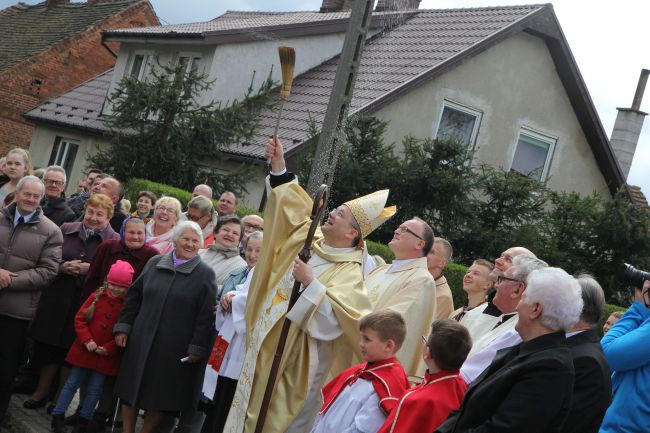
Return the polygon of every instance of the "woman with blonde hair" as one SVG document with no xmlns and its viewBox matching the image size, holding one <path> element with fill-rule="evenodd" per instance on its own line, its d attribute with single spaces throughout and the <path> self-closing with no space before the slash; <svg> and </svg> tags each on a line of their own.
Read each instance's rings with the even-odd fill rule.
<svg viewBox="0 0 650 433">
<path fill-rule="evenodd" d="M 154 214 L 153 219 L 146 226 L 147 244 L 157 250 L 161 254 L 166 254 L 170 252 L 174 249 L 174 245 L 172 239 L 174 228 L 181 218 L 181 203 L 174 197 L 164 196 L 156 201 L 154 208 Z"/>
<path fill-rule="evenodd" d="M 31 164 L 29 154 L 27 151 L 21 148 L 14 148 L 7 153 L 4 171 L 4 175 L 0 176 L 0 204 L 8 194 L 15 191 L 17 183 L 22 177 L 31 173 Z"/>
</svg>

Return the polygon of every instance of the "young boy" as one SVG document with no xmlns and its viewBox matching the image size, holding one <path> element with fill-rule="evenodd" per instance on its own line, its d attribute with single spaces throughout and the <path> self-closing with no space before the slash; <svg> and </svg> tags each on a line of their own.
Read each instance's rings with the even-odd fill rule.
<svg viewBox="0 0 650 433">
<path fill-rule="evenodd" d="M 466 384 L 458 372 L 464 362 L 471 348 L 471 338 L 466 328 L 450 318 L 433 322 L 430 335 L 424 341 L 425 346 L 423 356 L 427 369 L 423 382 L 403 394 L 397 406 L 390 414 L 377 433 L 433 432 L 447 418 L 450 412 L 459 408 L 466 390 Z"/>
<path fill-rule="evenodd" d="M 395 356 L 403 342 L 406 334 L 406 323 L 399 313 L 389 310 L 384 310 L 369 314 L 361 319 L 360 324 L 361 339 L 360 344 L 361 353 L 366 362 L 350 368 L 346 370 L 324 386 L 322 391 L 324 403 L 317 417 L 311 432 L 316 433 L 344 432 L 348 433 L 375 433 L 383 423 L 388 413 L 396 406 L 399 397 L 409 386 L 408 378 L 401 364 L 396 360 Z"/>
</svg>

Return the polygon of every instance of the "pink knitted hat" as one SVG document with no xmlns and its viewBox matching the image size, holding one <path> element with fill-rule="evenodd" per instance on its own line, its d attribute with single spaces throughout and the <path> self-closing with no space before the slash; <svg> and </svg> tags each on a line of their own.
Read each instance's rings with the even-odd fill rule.
<svg viewBox="0 0 650 433">
<path fill-rule="evenodd" d="M 134 274 L 134 270 L 130 263 L 122 260 L 117 260 L 111 267 L 105 281 L 109 282 L 108 283 L 123 287 L 129 287 L 132 283 Z"/>
</svg>

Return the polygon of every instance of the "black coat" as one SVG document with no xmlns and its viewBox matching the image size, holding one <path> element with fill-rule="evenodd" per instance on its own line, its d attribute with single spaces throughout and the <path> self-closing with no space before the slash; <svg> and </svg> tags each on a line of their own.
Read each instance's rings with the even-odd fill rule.
<svg viewBox="0 0 650 433">
<path fill-rule="evenodd" d="M 50 199 L 44 198 L 41 202 L 41 206 L 43 210 L 43 214 L 60 227 L 63 224 L 67 222 L 72 222 L 76 220 L 76 216 L 72 209 L 67 204 L 65 198 L 61 197 L 60 198 Z"/>
<path fill-rule="evenodd" d="M 600 343 L 600 336 L 596 327 L 567 338 L 567 342 L 572 354 L 575 372 L 575 379 L 572 406 L 562 431 L 566 433 L 595 433 L 599 431 L 600 425 L 611 400 L 611 372 Z"/>
<path fill-rule="evenodd" d="M 190 364 L 179 361 L 190 353 L 206 358 L 210 350 L 210 336 L 213 328 L 216 291 L 214 272 L 198 256 L 175 268 L 170 254 L 152 257 L 138 278 L 129 289 L 118 321 L 113 331 L 128 333 L 128 339 L 114 393 L 124 401 L 141 408 L 154 410 L 179 411 L 195 407 L 200 393 L 200 380 L 205 370 L 205 363 Z"/>
<path fill-rule="evenodd" d="M 573 389 L 574 373 L 570 349 L 567 346 L 564 332 L 557 332 L 538 337 L 513 347 L 499 350 L 491 365 L 475 380 L 467 391 L 460 409 L 452 413 L 449 417 L 436 431 L 442 433 L 460 432 L 469 433 L 487 432 L 502 433 L 547 433 L 560 432 L 570 408 Z"/>
<path fill-rule="evenodd" d="M 70 347 L 75 338 L 74 323 L 74 317 L 80 306 L 80 296 L 85 277 L 71 275 L 60 272 L 52 284 L 43 290 L 36 313 L 30 328 L 30 337 L 36 341 L 66 349 Z M 62 262 L 80 259 L 83 262 L 91 262 L 96 249 L 103 240 L 112 239 L 119 237 L 109 225 L 99 233 L 88 238 L 81 222 L 65 223 L 61 228 L 63 236 Z"/>
</svg>

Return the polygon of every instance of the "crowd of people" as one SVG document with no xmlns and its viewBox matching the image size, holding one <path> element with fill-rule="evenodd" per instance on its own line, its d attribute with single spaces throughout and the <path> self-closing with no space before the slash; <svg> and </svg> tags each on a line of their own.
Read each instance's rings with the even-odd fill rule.
<svg viewBox="0 0 650 433">
<path fill-rule="evenodd" d="M 453 247 L 418 216 L 398 223 L 388 246 L 395 256 L 391 263 L 369 254 L 363 239 L 395 214 L 395 207 L 387 207 L 388 189 L 351 200 L 331 210 L 316 232 L 307 262 L 298 258 L 311 224 L 312 201 L 287 169 L 280 140 L 269 139 L 265 153 L 271 164 L 264 217 L 256 215 L 237 216 L 238 197 L 232 192 L 221 193 L 215 208 L 211 187 L 197 184 L 186 207 L 177 199 L 141 190 L 132 211 L 120 180 L 91 168 L 72 196 L 66 199 L 66 170 L 52 165 L 34 176 L 27 151 L 13 148 L 0 162 L 0 339 L 0 421 L 5 417 L 12 392 L 28 393 L 24 408 L 34 410 L 48 407 L 54 432 L 101 432 L 117 416 L 125 433 L 135 433 L 139 413 L 143 413 L 142 433 L 319 432 L 643 432 L 650 431 L 650 404 L 643 389 L 650 369 L 650 350 L 644 339 L 650 320 L 650 281 L 635 289 L 635 302 L 626 313 L 608 317 L 602 340 L 599 325 L 605 302 L 602 287 L 588 273 L 572 276 L 518 245 L 507 249 L 494 262 L 477 257 L 462 280 L 468 304 L 456 307 L 444 271 L 453 256 Z M 76 392 L 81 393 L 76 413 L 66 419 L 65 414 Z M 269 378 L 279 344 L 285 350 Z M 291 300 L 294 282 L 301 288 L 294 304 Z"/>
</svg>

